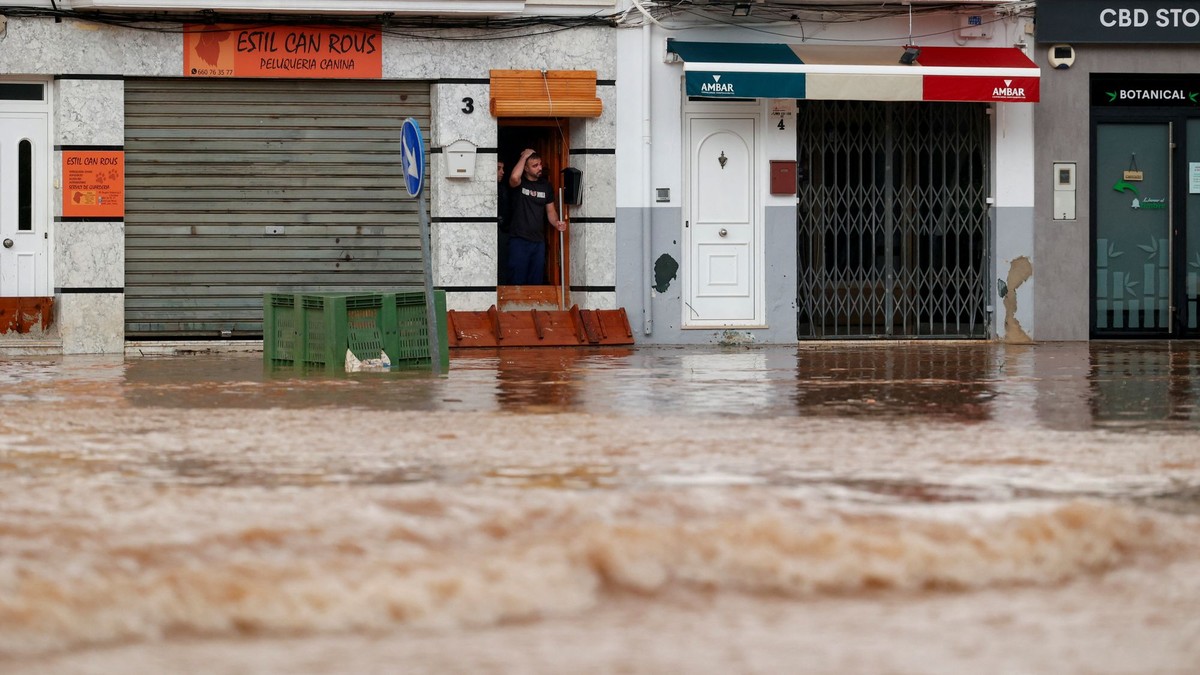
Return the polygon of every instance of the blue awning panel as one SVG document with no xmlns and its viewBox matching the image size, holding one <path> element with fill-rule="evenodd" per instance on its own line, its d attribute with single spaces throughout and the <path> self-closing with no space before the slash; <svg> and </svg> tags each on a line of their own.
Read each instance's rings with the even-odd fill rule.
<svg viewBox="0 0 1200 675">
<path fill-rule="evenodd" d="M 802 74 L 746 72 L 725 71 L 721 72 L 705 71 L 690 71 L 685 73 L 686 95 L 716 98 L 757 98 L 761 97 L 806 99 L 806 77 Z"/>
</svg>

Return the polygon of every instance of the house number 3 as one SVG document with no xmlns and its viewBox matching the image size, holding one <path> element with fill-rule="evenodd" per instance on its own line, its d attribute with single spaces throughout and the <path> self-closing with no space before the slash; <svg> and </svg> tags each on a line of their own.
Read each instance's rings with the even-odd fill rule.
<svg viewBox="0 0 1200 675">
<path fill-rule="evenodd" d="M 473 113 L 474 109 L 474 102 L 473 98 L 469 97 L 465 97 L 461 100 L 464 106 L 461 110 L 464 114 L 469 114 Z"/>
</svg>

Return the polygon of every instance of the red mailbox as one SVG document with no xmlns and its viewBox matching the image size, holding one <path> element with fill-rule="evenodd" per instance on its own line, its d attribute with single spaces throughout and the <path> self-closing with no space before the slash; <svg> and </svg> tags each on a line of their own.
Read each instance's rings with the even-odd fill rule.
<svg viewBox="0 0 1200 675">
<path fill-rule="evenodd" d="M 786 160 L 770 160 L 770 194 L 775 195 L 795 195 L 797 190 L 796 181 L 796 161 Z"/>
</svg>

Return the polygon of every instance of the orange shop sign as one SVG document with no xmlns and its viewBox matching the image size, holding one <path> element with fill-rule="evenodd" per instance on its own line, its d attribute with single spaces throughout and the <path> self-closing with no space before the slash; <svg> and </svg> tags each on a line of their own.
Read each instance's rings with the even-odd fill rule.
<svg viewBox="0 0 1200 675">
<path fill-rule="evenodd" d="M 337 78 L 382 79 L 382 30 L 377 27 L 281 26 L 264 27 L 224 24 L 208 25 L 190 24 L 184 26 L 184 75 L 188 77 L 283 78 Z"/>
<path fill-rule="evenodd" d="M 62 216 L 69 217 L 123 218 L 125 213 L 125 160 L 123 151 L 63 151 L 63 173 Z"/>
</svg>

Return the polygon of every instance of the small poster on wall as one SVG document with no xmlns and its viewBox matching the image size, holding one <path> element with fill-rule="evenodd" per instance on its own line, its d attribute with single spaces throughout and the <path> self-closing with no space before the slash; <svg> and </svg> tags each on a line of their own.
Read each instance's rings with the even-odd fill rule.
<svg viewBox="0 0 1200 675">
<path fill-rule="evenodd" d="M 89 217 L 122 219 L 124 215 L 125 191 L 125 160 L 123 151 L 63 151 L 62 213 L 63 217 Z"/>
<path fill-rule="evenodd" d="M 1200 194 L 1200 162 L 1189 162 L 1189 194 Z"/>
<path fill-rule="evenodd" d="M 794 100 L 772 100 L 770 103 L 770 110 L 771 124 L 776 128 L 782 131 L 790 127 L 796 108 L 796 104 Z"/>
</svg>

